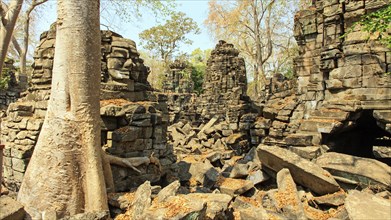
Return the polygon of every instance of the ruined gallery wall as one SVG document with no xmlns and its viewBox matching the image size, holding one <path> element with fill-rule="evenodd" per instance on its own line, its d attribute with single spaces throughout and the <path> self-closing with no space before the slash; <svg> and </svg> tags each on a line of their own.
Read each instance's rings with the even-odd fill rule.
<svg viewBox="0 0 391 220">
<path fill-rule="evenodd" d="M 102 39 L 101 108 L 102 146 L 110 154 L 122 157 L 150 156 L 152 153 L 159 158 L 163 167 L 161 172 L 157 165 L 145 165 L 138 167 L 141 173 L 121 167 L 113 166 L 113 173 L 117 190 L 122 191 L 138 185 L 146 180 L 158 181 L 163 173 L 168 172 L 170 164 L 175 160 L 172 155 L 172 151 L 166 146 L 167 114 L 166 97 L 162 95 L 154 95 L 147 80 L 149 71 L 139 56 L 134 42 L 123 38 L 118 34 L 108 31 L 101 31 Z M 17 191 L 21 182 L 38 137 L 45 115 L 50 94 L 52 70 L 53 65 L 55 38 L 55 25 L 50 30 L 41 34 L 41 42 L 34 55 L 33 73 L 31 83 L 25 96 L 16 102 L 9 105 L 6 118 L 1 122 L 1 141 L 5 144 L 4 157 L 4 177 L 6 186 Z"/>
<path fill-rule="evenodd" d="M 369 0 L 349 1 L 325 0 L 323 1 L 316 1 L 314 5 L 297 13 L 295 19 L 295 37 L 299 46 L 300 54 L 295 60 L 295 68 L 297 75 L 297 87 L 294 94 L 280 97 L 276 96 L 271 97 L 265 105 L 263 116 L 260 121 L 266 121 L 271 125 L 263 130 L 268 136 L 263 139 L 263 143 L 290 146 L 311 146 L 325 143 L 327 135 L 344 132 L 357 126 L 357 119 L 361 118 L 363 114 L 368 114 L 376 120 L 377 126 L 391 134 L 391 75 L 385 73 L 391 71 L 391 50 L 375 39 L 375 35 L 370 35 L 362 31 L 360 26 L 356 26 L 350 33 L 351 26 L 364 15 L 387 6 L 390 2 L 386 0 Z"/>
</svg>

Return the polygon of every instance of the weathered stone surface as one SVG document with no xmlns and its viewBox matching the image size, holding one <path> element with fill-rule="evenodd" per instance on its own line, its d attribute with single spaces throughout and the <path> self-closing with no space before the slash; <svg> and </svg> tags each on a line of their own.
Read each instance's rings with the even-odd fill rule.
<svg viewBox="0 0 391 220">
<path fill-rule="evenodd" d="M 261 170 L 257 170 L 257 171 L 250 172 L 247 177 L 246 179 L 253 182 L 254 185 L 261 183 L 268 180 L 269 179 L 271 178 L 266 174 L 266 173 Z"/>
<path fill-rule="evenodd" d="M 391 205 L 390 201 L 374 195 L 365 192 L 361 192 L 356 190 L 353 190 L 348 193 L 345 203 L 345 206 L 349 215 L 349 219 L 353 220 L 370 219 L 391 219 Z"/>
<path fill-rule="evenodd" d="M 0 199 L 0 219 L 3 220 L 23 220 L 25 216 L 25 212 L 23 208 L 23 205 L 11 198 L 6 196 L 1 196 Z"/>
<path fill-rule="evenodd" d="M 170 184 L 162 189 L 157 195 L 155 199 L 155 201 L 159 203 L 160 202 L 164 202 L 167 198 L 171 196 L 175 196 L 180 186 L 180 182 L 179 181 L 175 181 Z"/>
<path fill-rule="evenodd" d="M 207 207 L 206 212 L 206 217 L 212 219 L 216 219 L 220 217 L 225 217 L 226 216 L 225 212 L 227 211 L 229 203 L 231 202 L 232 198 L 231 196 L 226 194 L 212 193 L 191 193 L 193 194 L 189 194 L 185 197 L 192 201 L 196 200 L 201 201 L 205 203 Z"/>
<path fill-rule="evenodd" d="M 144 214 L 144 219 L 168 220 L 169 219 L 175 220 L 184 219 L 204 219 L 206 215 L 206 209 L 207 207 L 205 202 L 201 200 L 195 200 L 192 198 L 190 198 L 186 195 L 177 195 L 179 196 L 174 196 L 167 198 L 165 202 L 161 203 L 154 203 Z"/>
<path fill-rule="evenodd" d="M 335 192 L 339 190 L 339 186 L 336 182 L 332 177 L 330 173 L 314 163 L 311 162 L 300 157 L 294 153 L 282 148 L 274 146 L 259 145 L 257 149 L 259 158 L 262 164 L 277 172 L 284 168 L 288 168 L 291 172 L 291 174 L 295 182 L 309 188 L 313 191 L 321 195 Z"/>
<path fill-rule="evenodd" d="M 143 216 L 148 208 L 151 206 L 151 186 L 149 181 L 147 181 L 139 187 L 138 188 L 136 192 L 135 191 L 134 199 L 129 210 L 128 210 L 130 214 L 130 218 L 135 220 L 140 219 L 144 219 Z"/>
<path fill-rule="evenodd" d="M 322 205 L 340 206 L 344 204 L 346 197 L 346 193 L 342 191 L 337 192 L 332 194 L 329 194 L 317 197 L 314 197 L 313 199 L 317 204 Z"/>
<path fill-rule="evenodd" d="M 247 164 L 240 164 L 238 163 L 234 165 L 230 173 L 229 177 L 232 178 L 237 178 L 246 177 L 248 174 L 249 165 Z"/>
<path fill-rule="evenodd" d="M 373 159 L 363 158 L 344 154 L 336 153 L 330 152 L 332 153 L 326 153 L 321 156 L 317 158 L 316 163 L 321 166 L 325 169 L 329 171 L 332 175 L 337 176 L 348 179 L 355 182 L 359 185 L 366 187 L 366 186 L 385 189 L 390 189 L 391 183 L 391 167 L 383 163 Z"/>
<path fill-rule="evenodd" d="M 187 162 L 182 161 L 178 163 L 179 169 L 179 179 L 182 181 L 192 181 L 200 184 L 208 188 L 213 186 L 218 179 L 219 175 L 219 173 L 211 164 L 206 161 L 202 163 L 202 162 L 187 163 Z"/>
<path fill-rule="evenodd" d="M 240 195 L 244 193 L 254 187 L 254 183 L 248 180 L 237 179 L 227 178 L 220 177 L 220 179 L 216 184 L 219 189 L 220 189 L 221 193 L 224 193 L 233 196 Z"/>
<path fill-rule="evenodd" d="M 110 217 L 109 213 L 105 212 L 89 212 L 85 213 L 81 213 L 73 216 L 62 218 L 62 220 L 109 220 L 110 218 Z"/>
<path fill-rule="evenodd" d="M 277 173 L 277 177 L 278 191 L 276 195 L 277 204 L 278 208 L 282 210 L 283 214 L 290 219 L 307 219 L 305 215 L 304 210 L 297 191 L 295 182 L 294 182 L 290 173 L 288 169 L 284 168 Z"/>
<path fill-rule="evenodd" d="M 322 154 L 321 149 L 319 146 L 303 147 L 298 147 L 292 146 L 294 147 L 288 147 L 290 148 L 288 149 L 297 154 L 301 157 L 306 159 L 311 160 L 315 158 L 316 158 Z"/>
<path fill-rule="evenodd" d="M 236 197 L 234 202 L 230 205 L 234 210 L 233 214 L 235 218 L 235 219 L 242 220 L 253 220 L 264 219 L 268 219 L 270 218 L 266 210 L 262 206 L 262 204 L 258 201 L 245 197 L 240 196 Z"/>
</svg>

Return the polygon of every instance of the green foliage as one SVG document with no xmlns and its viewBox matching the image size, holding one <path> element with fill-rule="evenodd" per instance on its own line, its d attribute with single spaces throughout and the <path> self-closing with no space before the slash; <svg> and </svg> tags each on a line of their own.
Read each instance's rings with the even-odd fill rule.
<svg viewBox="0 0 391 220">
<path fill-rule="evenodd" d="M 354 28 L 358 25 L 360 25 L 363 27 L 362 30 L 370 33 L 371 34 L 379 33 L 378 39 L 383 43 L 389 48 L 391 48 L 391 37 L 390 33 L 388 33 L 391 29 L 391 5 L 389 5 L 389 6 L 366 15 L 365 15 L 349 29 L 347 33 L 342 36 L 343 37 L 352 32 Z"/>
<path fill-rule="evenodd" d="M 102 10 L 110 10 L 108 11 L 114 10 L 117 15 L 123 20 L 128 21 L 134 21 L 134 19 L 140 19 L 146 11 L 152 12 L 155 17 L 163 16 L 167 16 L 174 12 L 172 10 L 177 6 L 173 0 L 167 0 L 163 1 L 157 0 L 108 0 L 107 2 L 103 1 L 101 6 Z"/>
<path fill-rule="evenodd" d="M 176 51 L 178 50 L 178 47 L 181 43 L 186 44 L 190 44 L 193 42 L 185 36 L 191 33 L 198 34 L 200 31 L 196 22 L 192 18 L 186 17 L 185 13 L 179 12 L 175 12 L 171 14 L 170 19 L 166 21 L 164 25 L 159 25 L 143 31 L 139 35 L 142 44 L 144 48 L 152 52 L 156 55 L 160 57 L 167 65 L 170 57 Z"/>
<path fill-rule="evenodd" d="M 194 88 L 195 92 L 199 94 L 202 93 L 202 86 L 204 78 L 204 76 L 206 72 L 207 65 L 207 61 L 209 58 L 211 54 L 212 49 L 201 50 L 200 48 L 196 48 L 191 54 L 189 60 L 189 64 L 191 65 L 192 69 L 191 74 L 191 78 L 194 83 Z"/>
<path fill-rule="evenodd" d="M 3 68 L 0 78 L 0 91 L 7 90 L 9 86 L 9 84 L 11 80 L 11 78 L 9 74 L 8 75 L 9 69 L 7 68 Z"/>
</svg>

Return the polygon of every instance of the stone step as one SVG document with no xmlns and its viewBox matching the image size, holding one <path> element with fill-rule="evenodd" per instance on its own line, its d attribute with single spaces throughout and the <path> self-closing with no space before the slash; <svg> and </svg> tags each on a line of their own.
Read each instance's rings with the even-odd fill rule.
<svg viewBox="0 0 391 220">
<path fill-rule="evenodd" d="M 333 120 L 343 121 L 347 119 L 349 115 L 349 112 L 344 111 L 337 109 L 329 109 L 323 108 L 321 109 L 312 111 L 310 114 L 310 119 L 335 119 Z"/>
<path fill-rule="evenodd" d="M 343 110 L 341 111 L 353 112 L 358 111 L 356 110 L 361 109 L 361 103 L 360 101 L 352 100 L 351 100 L 331 99 L 324 102 L 323 105 L 325 108 Z"/>
<path fill-rule="evenodd" d="M 302 132 L 294 134 L 288 135 L 284 140 L 287 145 L 296 146 L 309 146 L 320 145 L 321 141 L 321 135 L 317 132 L 303 132 L 302 130 Z"/>
<path fill-rule="evenodd" d="M 391 123 L 391 110 L 376 110 L 373 112 L 373 116 L 380 121 L 388 123 Z"/>
<path fill-rule="evenodd" d="M 309 119 L 302 121 L 302 122 L 299 128 L 300 131 L 314 132 L 323 133 L 331 133 L 337 129 L 342 127 L 343 125 L 344 124 L 336 120 L 330 119 Z"/>
</svg>

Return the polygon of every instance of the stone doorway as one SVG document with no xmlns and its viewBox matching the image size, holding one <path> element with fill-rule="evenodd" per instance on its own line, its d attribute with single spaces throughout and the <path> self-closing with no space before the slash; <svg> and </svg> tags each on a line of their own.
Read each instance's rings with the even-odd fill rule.
<svg viewBox="0 0 391 220">
<path fill-rule="evenodd" d="M 353 120 L 348 122 L 348 125 L 340 130 L 330 134 L 322 134 L 322 144 L 327 145 L 332 151 L 361 157 L 371 158 L 375 158 L 390 165 L 391 161 L 389 157 L 380 157 L 378 153 L 373 151 L 377 149 L 385 149 L 389 151 L 391 147 L 391 134 L 377 125 L 377 121 L 373 116 L 373 110 L 364 110 L 353 114 Z"/>
</svg>

